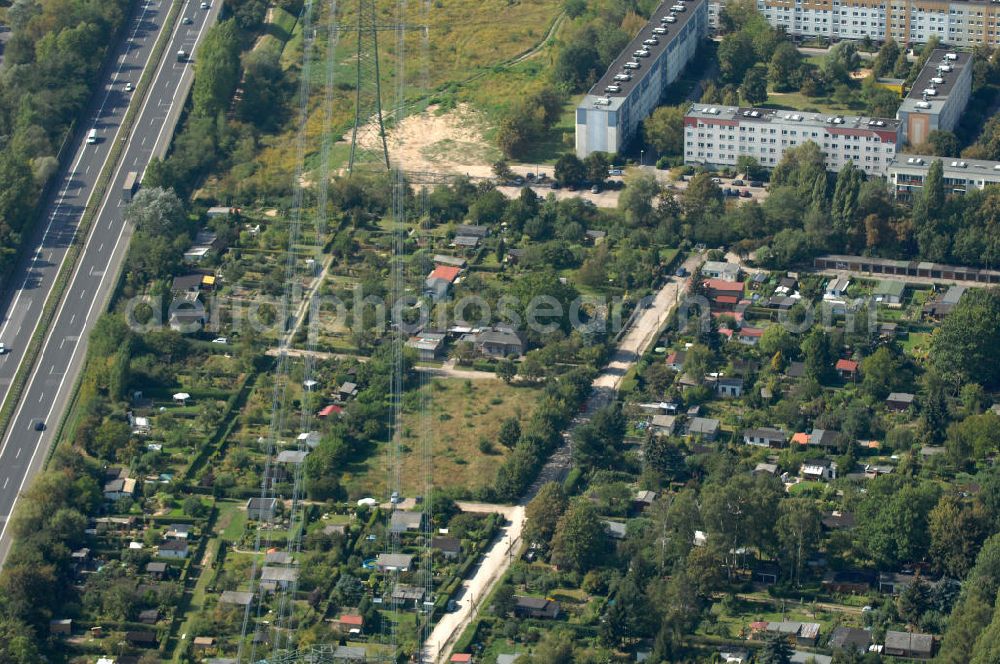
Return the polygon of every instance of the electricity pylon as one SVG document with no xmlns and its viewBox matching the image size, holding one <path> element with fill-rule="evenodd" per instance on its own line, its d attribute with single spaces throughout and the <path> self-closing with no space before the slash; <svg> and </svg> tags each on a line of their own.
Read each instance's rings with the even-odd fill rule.
<svg viewBox="0 0 1000 664">
<path fill-rule="evenodd" d="M 375 0 L 359 0 L 359 8 L 356 34 L 357 38 L 355 115 L 348 170 L 352 175 L 358 167 L 371 167 L 377 170 L 389 171 L 389 162 L 381 100 L 381 87 L 378 45 L 378 31 L 386 28 L 376 23 Z"/>
</svg>

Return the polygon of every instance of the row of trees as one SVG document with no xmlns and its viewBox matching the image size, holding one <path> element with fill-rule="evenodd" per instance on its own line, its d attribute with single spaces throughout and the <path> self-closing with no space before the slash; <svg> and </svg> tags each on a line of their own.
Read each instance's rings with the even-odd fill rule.
<svg viewBox="0 0 1000 664">
<path fill-rule="evenodd" d="M 35 0 L 18 0 L 9 7 L 6 15 L 12 34 L 4 49 L 4 66 L 0 80 L 0 142 L 5 147 L 0 153 L 0 275 L 10 268 L 24 239 L 32 233 L 37 219 L 39 194 L 58 169 L 57 155 L 72 123 L 81 117 L 108 51 L 125 19 L 130 4 L 124 0 L 96 3 L 74 0 L 58 3 L 42 3 Z"/>
<path fill-rule="evenodd" d="M 232 18 L 218 22 L 206 32 L 195 63 L 195 77 L 189 112 L 166 160 L 152 160 L 143 184 L 175 189 L 185 199 L 208 173 L 219 167 L 247 168 L 252 161 L 260 134 L 277 130 L 287 119 L 287 102 L 293 89 L 293 83 L 280 63 L 280 50 L 271 48 L 249 49 L 263 23 L 266 6 L 258 0 L 231 0 L 226 4 L 233 12 Z M 289 180 L 270 184 L 274 193 L 286 193 L 293 183 Z M 242 92 L 234 102 L 234 94 L 238 87 Z M 290 11 L 298 11 L 291 2 Z"/>
</svg>

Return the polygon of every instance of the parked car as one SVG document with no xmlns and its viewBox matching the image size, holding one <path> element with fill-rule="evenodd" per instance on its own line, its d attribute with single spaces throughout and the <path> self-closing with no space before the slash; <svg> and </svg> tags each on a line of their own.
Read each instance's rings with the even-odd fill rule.
<svg viewBox="0 0 1000 664">
<path fill-rule="evenodd" d="M 591 190 L 590 190 L 592 194 L 597 194 L 601 193 L 601 186 L 598 184 L 594 184 L 591 188 Z"/>
<path fill-rule="evenodd" d="M 732 185 L 741 187 L 746 185 L 742 179 L 735 179 L 733 180 L 732 181 Z"/>
<path fill-rule="evenodd" d="M 740 191 L 740 196 L 744 198 L 749 198 L 752 196 L 750 191 L 746 189 L 744 189 Z"/>
<path fill-rule="evenodd" d="M 688 270 L 684 267 L 682 266 L 677 269 L 675 273 L 676 277 L 687 277 L 688 275 Z"/>
<path fill-rule="evenodd" d="M 717 177 L 714 177 L 710 180 L 714 183 L 717 184 L 721 184 L 722 182 L 721 178 Z"/>
<path fill-rule="evenodd" d="M 762 182 L 758 180 L 752 180 L 749 182 L 749 186 L 758 188 L 763 186 Z"/>
</svg>

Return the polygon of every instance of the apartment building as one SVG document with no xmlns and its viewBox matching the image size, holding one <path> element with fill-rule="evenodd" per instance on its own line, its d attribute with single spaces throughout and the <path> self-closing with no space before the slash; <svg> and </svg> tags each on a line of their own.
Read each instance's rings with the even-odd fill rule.
<svg viewBox="0 0 1000 664">
<path fill-rule="evenodd" d="M 671 0 L 663 3 L 653 12 L 651 19 L 617 57 L 608 70 L 585 96 L 576 110 L 575 144 L 577 157 L 583 158 L 595 151 L 617 153 L 627 146 L 635 137 L 643 121 L 658 105 L 668 85 L 675 81 L 696 52 L 699 42 L 706 36 L 708 27 L 707 0 Z"/>
<path fill-rule="evenodd" d="M 821 37 L 833 40 L 870 38 L 881 43 L 890 37 L 902 44 L 923 44 L 935 35 L 943 43 L 955 46 L 971 46 L 979 44 L 999 45 L 1000 3 L 993 0 L 758 0 L 756 5 L 772 26 L 784 28 L 788 34 L 798 37 Z M 721 0 L 711 13 L 716 20 L 721 7 Z"/>
<path fill-rule="evenodd" d="M 850 116 L 829 116 L 780 110 L 714 106 L 694 104 L 685 116 L 685 163 L 712 166 L 735 166 L 740 156 L 754 157 L 762 166 L 772 168 L 779 163 L 786 149 L 811 141 L 817 143 L 824 154 L 828 170 L 836 172 L 850 161 L 870 175 L 882 176 L 895 157 L 901 141 L 899 120 Z"/>
<path fill-rule="evenodd" d="M 1000 185 L 1000 162 L 982 160 L 942 158 L 930 156 L 902 155 L 890 163 L 887 169 L 887 178 L 894 196 L 902 200 L 909 200 L 921 191 L 929 169 L 935 160 L 940 159 L 943 163 L 943 177 L 946 194 L 963 194 L 973 189 L 982 189 L 989 185 Z"/>
<path fill-rule="evenodd" d="M 971 53 L 951 52 L 944 49 L 935 49 L 922 69 L 897 112 L 896 117 L 901 121 L 903 141 L 915 146 L 925 142 L 930 132 L 936 130 L 955 130 L 971 96 L 972 74 Z"/>
</svg>

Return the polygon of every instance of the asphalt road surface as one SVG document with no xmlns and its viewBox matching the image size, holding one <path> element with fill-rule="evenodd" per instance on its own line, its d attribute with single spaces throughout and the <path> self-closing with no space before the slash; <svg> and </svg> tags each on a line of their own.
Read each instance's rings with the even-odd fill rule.
<svg viewBox="0 0 1000 664">
<path fill-rule="evenodd" d="M 156 67 L 154 80 L 129 136 L 115 137 L 132 94 L 125 90 L 126 83 L 137 84 L 171 5 L 167 0 L 155 0 L 139 6 L 126 31 L 127 37 L 107 71 L 107 78 L 79 138 L 79 146 L 54 195 L 36 237 L 22 253 L 24 257 L 5 288 L 0 340 L 11 351 L 0 357 L 0 386 L 5 397 L 76 230 L 84 209 L 115 140 L 128 141 L 84 249 L 11 422 L 0 444 L 0 565 L 11 546 L 6 527 L 19 495 L 41 467 L 84 361 L 87 334 L 105 307 L 132 233 L 122 220 L 126 203 L 121 193 L 129 172 L 143 173 L 152 156 L 165 154 L 193 77 L 193 58 L 179 63 L 177 53 L 180 49 L 193 53 L 207 26 L 217 19 L 222 2 L 217 0 L 207 9 L 199 9 L 200 2 L 185 2 L 179 17 L 190 17 L 189 25 L 179 20 L 161 62 L 149 65 Z M 90 145 L 85 141 L 91 127 L 97 130 L 98 142 Z"/>
</svg>

